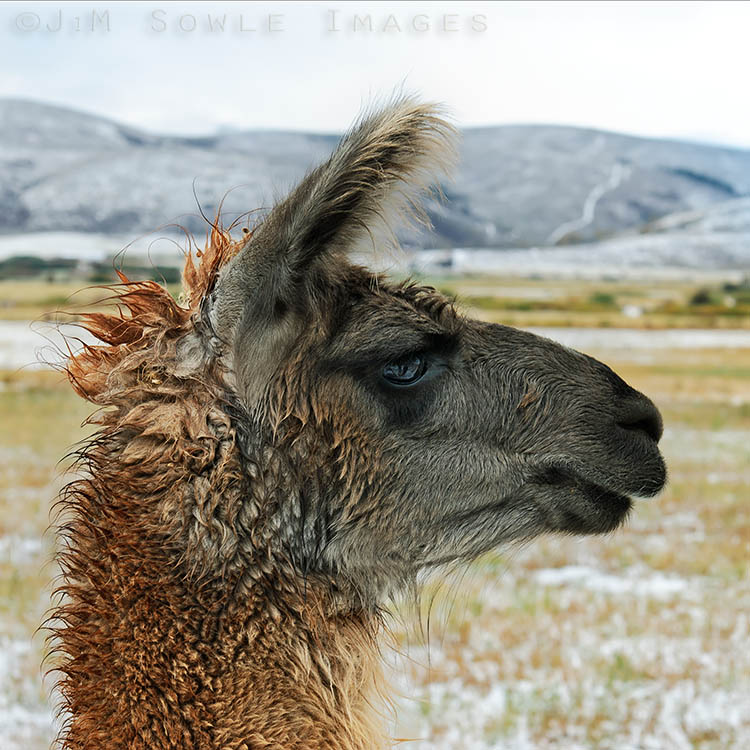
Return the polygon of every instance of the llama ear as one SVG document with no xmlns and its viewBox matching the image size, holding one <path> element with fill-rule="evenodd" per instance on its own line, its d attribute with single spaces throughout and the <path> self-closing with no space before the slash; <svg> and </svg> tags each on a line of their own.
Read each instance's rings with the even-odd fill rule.
<svg viewBox="0 0 750 750">
<path fill-rule="evenodd" d="M 453 144 L 454 128 L 441 118 L 441 108 L 402 97 L 374 113 L 366 113 L 342 139 L 330 158 L 309 173 L 287 197 L 276 205 L 240 251 L 224 269 L 217 284 L 212 319 L 214 329 L 223 340 L 232 341 L 239 322 L 244 321 L 256 328 L 274 320 L 274 313 L 304 301 L 309 268 L 321 259 L 344 255 L 399 214 L 419 215 L 417 195 L 432 183 L 436 172 L 446 172 L 456 154 Z"/>
</svg>

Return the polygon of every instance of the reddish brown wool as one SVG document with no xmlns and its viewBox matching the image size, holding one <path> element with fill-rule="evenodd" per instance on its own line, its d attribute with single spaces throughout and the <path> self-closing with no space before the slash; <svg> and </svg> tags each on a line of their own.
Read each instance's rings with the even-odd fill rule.
<svg viewBox="0 0 750 750">
<path fill-rule="evenodd" d="M 86 347 L 68 363 L 68 376 L 77 393 L 100 408 L 91 419 L 99 430 L 78 453 L 78 467 L 85 476 L 68 485 L 61 498 L 63 546 L 59 558 L 64 574 L 63 603 L 54 613 L 55 652 L 61 656 L 59 685 L 63 700 L 62 747 L 72 750 L 191 748 L 371 748 L 382 744 L 377 686 L 380 676 L 377 646 L 378 616 L 332 612 L 326 596 L 309 583 L 302 586 L 293 573 L 284 581 L 277 565 L 249 585 L 238 571 L 225 571 L 218 586 L 213 572 L 200 571 L 200 555 L 186 559 L 184 497 L 202 511 L 195 529 L 209 534 L 221 500 L 221 524 L 231 524 L 247 487 L 239 465 L 235 428 L 227 416 L 222 373 L 218 368 L 203 378 L 174 378 L 176 342 L 192 327 L 191 319 L 215 282 L 219 268 L 242 246 L 215 228 L 197 269 L 189 255 L 184 272 L 186 307 L 178 305 L 164 288 L 153 282 L 123 282 L 115 288 L 118 314 L 86 314 L 81 325 L 106 344 Z"/>
</svg>

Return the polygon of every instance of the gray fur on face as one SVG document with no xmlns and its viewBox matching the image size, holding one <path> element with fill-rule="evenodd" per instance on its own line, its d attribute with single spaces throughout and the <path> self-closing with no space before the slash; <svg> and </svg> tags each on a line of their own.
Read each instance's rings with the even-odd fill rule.
<svg viewBox="0 0 750 750">
<path fill-rule="evenodd" d="M 392 210 L 403 210 L 413 199 L 412 187 L 424 188 L 430 165 L 444 165 L 452 132 L 435 109 L 403 98 L 364 120 L 342 142 L 337 151 L 276 206 L 221 275 L 210 314 L 211 329 L 225 345 L 222 353 L 245 418 L 246 460 L 264 491 L 256 494 L 265 533 L 305 575 L 318 575 L 372 604 L 412 580 L 422 568 L 458 560 L 469 560 L 500 544 L 549 532 L 585 534 L 610 532 L 624 521 L 634 495 L 651 496 L 663 487 L 667 472 L 657 447 L 662 421 L 654 405 L 599 361 L 530 333 L 464 318 L 447 298 L 431 288 L 394 284 L 348 262 L 346 253 Z M 423 377 L 406 387 L 388 381 L 386 368 L 413 360 L 425 368 Z"/>
</svg>

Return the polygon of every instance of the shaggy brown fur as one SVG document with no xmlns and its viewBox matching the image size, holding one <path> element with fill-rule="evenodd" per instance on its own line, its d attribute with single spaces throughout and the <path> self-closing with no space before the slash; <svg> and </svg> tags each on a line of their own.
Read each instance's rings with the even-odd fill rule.
<svg viewBox="0 0 750 750">
<path fill-rule="evenodd" d="M 372 748 L 383 743 L 377 687 L 380 677 L 376 637 L 380 623 L 376 614 L 337 611 L 325 590 L 300 576 L 286 562 L 270 559 L 262 548 L 253 551 L 254 565 L 263 572 L 250 582 L 236 569 L 213 570 L 206 547 L 230 542 L 226 530 L 240 524 L 244 497 L 275 489 L 251 486 L 240 469 L 236 430 L 219 369 L 201 378 L 175 377 L 175 348 L 214 285 L 217 271 L 241 246 L 216 228 L 198 269 L 188 256 L 184 278 L 187 307 L 180 306 L 155 282 L 124 282 L 116 289 L 121 315 L 86 314 L 82 324 L 107 345 L 86 347 L 69 363 L 69 377 L 77 393 L 101 408 L 92 419 L 100 429 L 79 453 L 78 463 L 85 476 L 67 487 L 61 500 L 67 520 L 60 530 L 66 541 L 60 557 L 65 579 L 63 605 L 55 612 L 57 649 L 63 656 L 61 690 L 68 722 L 61 737 L 63 747 L 72 750 L 183 748 Z M 235 559 L 238 551 L 226 549 L 225 560 Z"/>
</svg>

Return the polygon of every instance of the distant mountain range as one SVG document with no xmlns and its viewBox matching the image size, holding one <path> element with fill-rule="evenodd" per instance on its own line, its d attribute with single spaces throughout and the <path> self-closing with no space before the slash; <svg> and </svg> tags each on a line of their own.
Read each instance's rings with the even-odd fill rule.
<svg viewBox="0 0 750 750">
<path fill-rule="evenodd" d="M 427 209 L 435 231 L 404 235 L 401 240 L 416 247 L 521 248 L 568 245 L 642 234 L 741 235 L 750 229 L 750 151 L 686 142 L 641 138 L 582 128 L 535 125 L 514 125 L 463 130 L 459 168 L 453 181 L 442 185 L 447 202 L 428 201 Z M 176 222 L 201 235 L 206 227 L 197 207 L 212 218 L 222 200 L 227 217 L 269 205 L 310 167 L 331 152 L 339 136 L 269 131 L 228 132 L 197 138 L 153 134 L 77 111 L 26 100 L 0 99 L 0 234 L 73 231 L 134 236 Z M 750 263 L 750 249 L 743 244 L 739 251 Z"/>
</svg>

